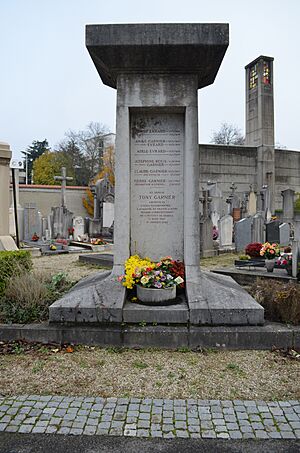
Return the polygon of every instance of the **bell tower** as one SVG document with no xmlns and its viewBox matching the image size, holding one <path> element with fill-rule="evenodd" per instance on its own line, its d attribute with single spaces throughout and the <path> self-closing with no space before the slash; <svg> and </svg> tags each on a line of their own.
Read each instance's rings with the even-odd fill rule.
<svg viewBox="0 0 300 453">
<path fill-rule="evenodd" d="M 275 189 L 275 177 L 274 124 L 274 106 L 273 83 L 273 57 L 260 56 L 245 67 L 246 73 L 246 137 L 245 142 L 246 146 L 252 146 L 257 147 L 257 190 L 260 191 L 263 186 L 267 185 L 270 192 L 270 210 L 274 213 Z"/>
</svg>

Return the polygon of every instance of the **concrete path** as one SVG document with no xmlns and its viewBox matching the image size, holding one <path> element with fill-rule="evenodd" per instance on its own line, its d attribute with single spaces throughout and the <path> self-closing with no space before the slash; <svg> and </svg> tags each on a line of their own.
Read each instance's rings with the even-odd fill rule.
<svg viewBox="0 0 300 453">
<path fill-rule="evenodd" d="M 121 398 L 75 397 L 26 395 L 7 398 L 0 397 L 0 431 L 7 433 L 39 434 L 84 435 L 104 435 L 168 439 L 181 438 L 242 440 L 247 439 L 286 439 L 295 440 L 300 439 L 300 400 L 295 400 L 274 402 L 237 400 L 231 401 L 209 400 L 182 400 L 139 398 Z"/>
</svg>

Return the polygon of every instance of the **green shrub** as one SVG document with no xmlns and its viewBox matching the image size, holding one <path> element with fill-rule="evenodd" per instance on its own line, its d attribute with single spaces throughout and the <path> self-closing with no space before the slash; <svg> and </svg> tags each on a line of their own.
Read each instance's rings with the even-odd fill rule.
<svg viewBox="0 0 300 453">
<path fill-rule="evenodd" d="M 10 277 L 19 275 L 25 272 L 29 272 L 32 268 L 32 262 L 30 253 L 27 251 L 0 251 L 0 298 L 4 293 L 7 282 L 10 278 Z"/>
<path fill-rule="evenodd" d="M 28 323 L 38 321 L 40 322 L 48 319 L 48 310 L 49 306 L 71 287 L 72 283 L 68 279 L 66 274 L 60 273 L 53 276 L 47 276 L 46 274 L 34 272 L 23 272 L 21 275 L 14 276 L 7 280 L 5 290 L 3 295 L 0 299 L 0 322 L 9 323 Z"/>
<path fill-rule="evenodd" d="M 265 318 L 270 321 L 289 323 L 300 325 L 300 284 L 291 282 L 287 283 L 276 282 L 274 281 L 260 280 L 253 285 L 250 291 L 253 296 L 265 309 Z"/>
</svg>

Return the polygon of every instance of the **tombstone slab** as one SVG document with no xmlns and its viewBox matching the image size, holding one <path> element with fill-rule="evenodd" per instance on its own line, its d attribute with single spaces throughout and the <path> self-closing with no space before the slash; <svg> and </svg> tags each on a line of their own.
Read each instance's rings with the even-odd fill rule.
<svg viewBox="0 0 300 453">
<path fill-rule="evenodd" d="M 235 232 L 234 236 L 235 240 L 235 245 L 237 252 L 244 251 L 246 246 L 252 241 L 252 221 L 253 223 L 252 217 L 248 217 L 241 220 L 235 224 Z"/>
<path fill-rule="evenodd" d="M 266 224 L 266 241 L 270 243 L 280 243 L 280 234 L 279 229 L 280 223 L 278 220 L 274 220 L 267 223 Z"/>
<path fill-rule="evenodd" d="M 98 283 L 90 281 L 88 285 L 73 291 L 55 304 L 60 307 L 61 312 L 53 312 L 54 306 L 50 306 L 50 320 L 85 322 L 110 322 L 124 320 L 124 306 L 126 295 L 123 287 L 116 281 L 116 277 L 124 273 L 124 264 L 129 256 L 137 253 L 155 260 L 167 255 L 185 262 L 187 314 L 198 313 L 190 322 L 206 323 L 207 310 L 216 310 L 216 317 L 210 316 L 210 322 L 217 321 L 217 311 L 225 324 L 237 324 L 247 318 L 249 324 L 263 322 L 263 309 L 250 296 L 244 297 L 221 279 L 215 279 L 215 285 L 210 285 L 208 279 L 203 279 L 200 269 L 199 200 L 198 105 L 198 89 L 213 83 L 229 42 L 227 24 L 125 24 L 121 25 L 91 25 L 86 28 L 86 45 L 104 84 L 117 89 L 117 112 L 115 166 L 116 187 L 115 192 L 114 266 L 111 275 Z M 249 300 L 258 317 L 238 316 L 238 311 L 248 310 Z M 219 307 L 224 297 L 228 302 L 219 313 Z M 231 315 L 234 309 L 236 316 Z"/>
<path fill-rule="evenodd" d="M 290 243 L 290 226 L 288 223 L 284 223 L 279 226 L 279 241 L 280 245 L 284 246 L 288 246 Z"/>
<path fill-rule="evenodd" d="M 232 246 L 233 226 L 233 217 L 229 214 L 222 217 L 221 218 L 218 223 L 220 248 L 221 247 L 230 247 Z"/>
</svg>

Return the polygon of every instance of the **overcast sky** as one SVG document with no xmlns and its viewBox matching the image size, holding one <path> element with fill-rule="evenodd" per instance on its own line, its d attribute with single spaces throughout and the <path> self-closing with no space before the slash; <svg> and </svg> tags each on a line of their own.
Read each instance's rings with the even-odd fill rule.
<svg viewBox="0 0 300 453">
<path fill-rule="evenodd" d="M 299 113 L 300 99 L 299 89 L 300 75 L 300 0 L 204 0 L 151 0 L 147 2 L 140 0 L 0 0 L 0 140 L 9 143 L 15 157 L 33 141 L 47 139 L 52 149 L 61 140 L 68 129 L 83 130 L 90 121 L 97 121 L 106 125 L 115 132 L 115 110 L 116 90 L 103 85 L 85 47 L 85 25 L 101 23 L 170 22 L 228 22 L 230 26 L 230 44 L 214 84 L 199 91 L 199 109 L 200 143 L 206 143 L 211 140 L 212 133 L 220 128 L 220 124 L 225 121 L 237 125 L 244 133 L 245 109 L 245 81 L 244 66 L 261 54 L 274 57 L 275 123 L 275 141 L 291 149 L 300 149 Z"/>
</svg>

